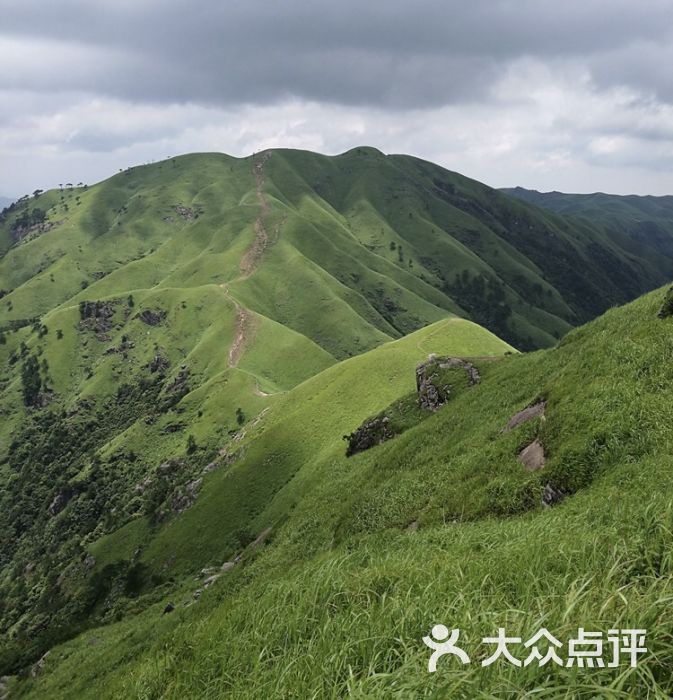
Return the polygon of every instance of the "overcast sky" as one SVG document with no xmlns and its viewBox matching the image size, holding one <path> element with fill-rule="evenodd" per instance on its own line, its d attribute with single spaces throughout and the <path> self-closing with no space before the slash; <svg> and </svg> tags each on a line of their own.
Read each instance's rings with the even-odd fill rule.
<svg viewBox="0 0 673 700">
<path fill-rule="evenodd" d="M 388 153 L 411 153 L 495 186 L 519 185 L 540 189 L 673 195 L 673 0 L 331 0 L 59 0 L 0 0 L 0 194 L 15 195 L 69 181 L 95 182 L 127 166 L 191 151 L 221 151 L 241 156 L 268 146 L 297 147 L 335 154 L 357 145 L 373 145 Z"/>
</svg>

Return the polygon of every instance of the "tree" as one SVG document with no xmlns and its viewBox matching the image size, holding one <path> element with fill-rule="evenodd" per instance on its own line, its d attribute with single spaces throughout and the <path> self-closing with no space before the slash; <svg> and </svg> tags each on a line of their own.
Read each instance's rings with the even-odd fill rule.
<svg viewBox="0 0 673 700">
<path fill-rule="evenodd" d="M 39 368 L 39 364 L 37 358 L 33 356 L 29 356 L 23 363 L 21 375 L 22 387 L 22 392 L 25 405 L 30 406 L 35 406 L 38 400 L 40 391 L 42 384 Z"/>
<path fill-rule="evenodd" d="M 243 411 L 239 406 L 236 410 L 236 417 L 238 425 L 242 425 L 245 421 L 245 415 Z"/>
<path fill-rule="evenodd" d="M 187 454 L 192 454 L 197 450 L 198 446 L 193 435 L 189 434 L 187 441 L 187 446 L 186 448 Z"/>
</svg>

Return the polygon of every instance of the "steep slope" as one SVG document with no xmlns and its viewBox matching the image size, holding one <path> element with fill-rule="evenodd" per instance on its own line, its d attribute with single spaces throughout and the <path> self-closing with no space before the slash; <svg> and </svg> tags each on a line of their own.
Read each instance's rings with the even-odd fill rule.
<svg viewBox="0 0 673 700">
<path fill-rule="evenodd" d="M 230 295 L 246 309 L 276 321 L 308 337 L 339 360 L 453 314 L 470 317 L 521 349 L 549 345 L 570 328 L 664 281 L 653 277 L 652 261 L 586 221 L 567 221 L 427 162 L 405 156 L 385 156 L 374 149 L 358 148 L 333 158 L 301 151 L 273 150 L 243 160 L 216 154 L 192 155 L 130 169 L 102 183 L 40 194 L 11 208 L 0 225 L 0 289 L 5 294 L 0 309 L 0 328 L 38 317 L 57 307 L 152 288 L 189 288 L 210 284 L 226 284 Z"/>
<path fill-rule="evenodd" d="M 600 193 L 582 195 L 553 192 L 546 193 L 520 188 L 502 190 L 508 195 L 566 216 L 579 217 L 605 229 L 609 234 L 611 239 L 619 244 L 621 248 L 647 261 L 653 281 L 663 283 L 673 276 L 673 196 L 654 197 L 650 196 L 623 196 Z"/>
<path fill-rule="evenodd" d="M 318 458 L 343 453 L 342 435 L 353 425 L 413 387 L 413 366 L 430 352 L 497 357 L 512 348 L 472 322 L 452 317 L 321 372 L 286 393 L 255 397 L 256 417 L 236 432 L 218 424 L 218 411 L 241 379 L 234 373 L 173 397 L 172 389 L 148 383 L 142 392 L 130 386 L 99 413 L 81 410 L 63 416 L 50 411 L 34 417 L 10 448 L 8 485 L 2 496 L 0 548 L 5 566 L 0 584 L 6 603 L 2 625 L 11 633 L 0 651 L 0 663 L 21 664 L 59 639 L 101 617 L 108 620 L 137 605 L 133 601 L 140 592 L 155 595 L 152 590 L 197 572 L 215 559 L 226 560 L 264 529 L 281 522 L 301 499 L 304 486 L 297 473 Z M 170 429 L 179 420 L 197 440 L 193 450 Z M 60 607 L 46 611 L 40 601 L 60 600 Z M 278 349 L 278 342 L 270 335 L 269 347 Z M 301 353 L 303 349 L 295 343 L 291 350 Z M 58 584 L 50 575 L 59 570 Z"/>
<path fill-rule="evenodd" d="M 604 230 L 536 209 L 429 163 L 363 148 L 332 158 L 299 151 L 273 150 L 244 159 L 202 153 L 128 170 L 100 184 L 34 194 L 4 211 L 0 223 L 0 628 L 0 669 L 17 669 L 48 647 L 94 621 L 107 621 L 141 608 L 181 584 L 200 567 L 239 552 L 270 526 L 276 530 L 318 482 L 327 463 L 343 467 L 341 439 L 369 415 L 383 410 L 413 387 L 412 367 L 431 351 L 476 357 L 500 355 L 514 348 L 461 316 L 471 316 L 522 346 L 545 345 L 582 319 L 651 285 L 649 262 L 620 248 Z"/>
<path fill-rule="evenodd" d="M 52 651 L 38 676 L 13 685 L 17 697 L 164 697 L 168 698 L 397 696 L 480 697 L 535 693 L 552 696 L 670 697 L 673 661 L 669 604 L 673 583 L 673 481 L 668 459 L 673 441 L 672 317 L 659 317 L 665 293 L 662 289 L 570 333 L 556 349 L 480 364 L 483 381 L 392 441 L 349 459 L 322 445 L 331 425 L 320 420 L 300 436 L 304 452 L 298 474 L 274 498 L 293 504 L 282 518 L 257 520 L 258 528 L 274 525 L 193 602 L 193 581 L 170 591 L 145 613 L 88 633 Z M 525 640 L 543 625 L 562 641 L 561 657 L 580 627 L 605 633 L 611 629 L 647 629 L 647 652 L 633 669 L 624 658 L 619 666 L 581 670 L 534 663 L 522 668 L 503 662 L 484 667 L 478 662 L 491 652 L 478 643 L 501 627 Z M 446 657 L 436 675 L 427 674 L 428 651 L 420 640 L 437 621 L 461 630 L 461 644 L 474 660 L 465 667 Z M 547 463 L 537 471 L 526 471 L 516 456 L 534 440 L 543 445 Z M 308 424 L 322 395 L 312 393 L 292 403 Z M 338 373 L 350 374 L 362 357 L 324 372 L 326 390 Z M 360 418 L 338 403 L 333 408 L 335 430 L 343 430 L 345 409 L 353 426 Z M 523 422 L 512 420 L 525 407 L 544 400 L 544 411 Z M 298 443 L 276 441 L 275 463 Z M 520 659 L 529 652 L 516 642 L 509 649 Z M 292 503 L 292 489 L 299 481 L 302 498 Z M 223 552 L 212 550 L 211 564 L 219 566 Z M 178 607 L 172 614 L 160 615 L 169 600 Z"/>
</svg>

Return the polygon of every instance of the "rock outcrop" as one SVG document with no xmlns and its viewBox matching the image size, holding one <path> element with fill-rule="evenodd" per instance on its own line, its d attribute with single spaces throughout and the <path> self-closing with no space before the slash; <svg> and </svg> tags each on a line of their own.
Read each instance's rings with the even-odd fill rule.
<svg viewBox="0 0 673 700">
<path fill-rule="evenodd" d="M 508 432 L 515 429 L 520 425 L 535 418 L 544 416 L 546 405 L 546 401 L 539 401 L 525 408 L 512 417 L 503 430 L 503 432 Z"/>
<path fill-rule="evenodd" d="M 445 404 L 450 398 L 451 388 L 450 384 L 442 378 L 442 370 L 457 368 L 464 369 L 467 374 L 470 385 L 479 384 L 481 379 L 478 369 L 468 361 L 455 357 L 439 358 L 431 354 L 426 362 L 419 365 L 416 369 L 416 384 L 420 406 L 431 411 L 435 411 Z"/>
<path fill-rule="evenodd" d="M 390 422 L 388 416 L 379 416 L 366 421 L 352 433 L 343 437 L 348 444 L 345 456 L 349 457 L 357 453 L 364 451 L 382 443 L 395 436 L 390 426 Z"/>
<path fill-rule="evenodd" d="M 115 305 L 119 303 L 116 299 L 111 301 L 81 301 L 79 305 L 80 321 L 80 328 L 94 332 L 99 341 L 104 342 L 111 340 L 107 332 L 112 329 L 115 311 Z"/>
<path fill-rule="evenodd" d="M 141 321 L 147 325 L 152 326 L 156 326 L 163 322 L 167 316 L 167 312 L 164 310 L 157 310 L 145 309 L 137 316 Z"/>
<path fill-rule="evenodd" d="M 519 453 L 518 458 L 526 470 L 532 472 L 538 470 L 545 466 L 546 458 L 544 448 L 539 439 L 536 439 Z"/>
<path fill-rule="evenodd" d="M 465 371 L 470 386 L 480 383 L 481 377 L 478 369 L 471 363 L 458 357 L 439 357 L 431 354 L 426 361 L 418 365 L 415 372 L 418 405 L 423 409 L 434 412 L 447 403 L 451 396 L 453 378 L 445 370 L 459 369 Z M 347 457 L 371 448 L 388 440 L 403 431 L 405 427 L 394 426 L 390 416 L 395 416 L 397 410 L 393 404 L 386 412 L 368 419 L 352 433 L 343 437 L 348 444 L 346 452 Z"/>
</svg>

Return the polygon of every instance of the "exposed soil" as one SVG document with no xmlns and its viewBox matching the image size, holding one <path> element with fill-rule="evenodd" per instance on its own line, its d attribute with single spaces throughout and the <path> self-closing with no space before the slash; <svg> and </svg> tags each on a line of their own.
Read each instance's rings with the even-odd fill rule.
<svg viewBox="0 0 673 700">
<path fill-rule="evenodd" d="M 239 305 L 238 303 L 234 302 L 236 306 L 236 330 L 234 340 L 229 350 L 229 354 L 228 359 L 230 367 L 237 367 L 246 345 L 249 340 L 253 317 L 250 311 Z"/>
<path fill-rule="evenodd" d="M 271 156 L 271 151 L 267 151 L 257 159 L 253 161 L 253 173 L 255 180 L 256 194 L 260 209 L 254 224 L 255 232 L 255 239 L 240 261 L 239 266 L 239 279 L 245 279 L 254 273 L 265 251 L 279 236 L 281 223 L 275 224 L 270 234 L 267 221 L 271 210 L 264 191 L 264 165 Z M 240 305 L 231 295 L 227 284 L 220 285 L 229 299 L 236 306 L 236 327 L 234 340 L 229 350 L 228 361 L 230 367 L 237 367 L 240 359 L 254 332 L 254 314 Z M 254 394 L 264 397 L 269 395 L 257 387 Z"/>
<path fill-rule="evenodd" d="M 253 159 L 253 171 L 256 187 L 256 194 L 260 209 L 254 225 L 255 231 L 255 239 L 240 261 L 239 268 L 241 277 L 247 278 L 255 271 L 266 249 L 278 239 L 281 224 L 277 223 L 270 231 L 268 222 L 270 207 L 264 191 L 264 184 L 265 180 L 264 169 L 265 162 L 272 156 L 272 151 L 267 151 L 255 161 Z"/>
</svg>

